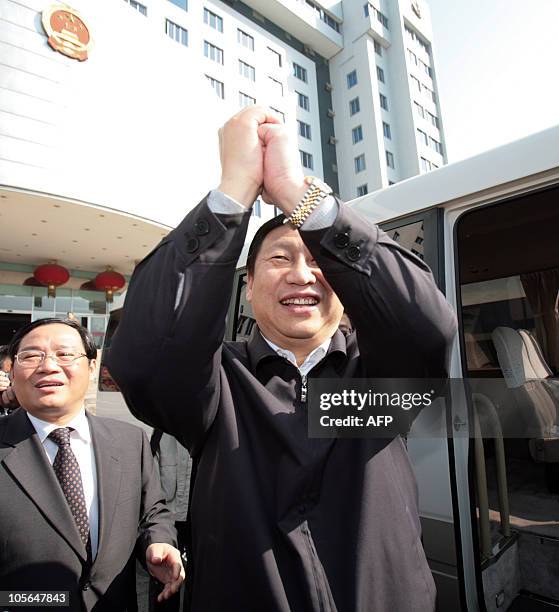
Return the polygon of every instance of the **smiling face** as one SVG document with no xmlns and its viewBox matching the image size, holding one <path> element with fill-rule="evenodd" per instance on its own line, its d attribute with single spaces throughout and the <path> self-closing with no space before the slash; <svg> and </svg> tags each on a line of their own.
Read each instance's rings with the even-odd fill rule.
<svg viewBox="0 0 559 612">
<path fill-rule="evenodd" d="M 40 419 L 61 425 L 70 421 L 82 408 L 91 375 L 95 368 L 95 360 L 88 361 L 87 357 L 81 357 L 69 365 L 59 365 L 51 357 L 47 357 L 41 364 L 34 368 L 23 367 L 15 359 L 12 372 L 13 378 L 12 384 L 20 404 L 26 411 Z M 54 323 L 37 327 L 23 337 L 18 348 L 18 353 L 33 349 L 50 354 L 58 350 L 65 350 L 76 353 L 86 353 L 85 348 L 79 333 L 67 325 Z"/>
<path fill-rule="evenodd" d="M 275 344 L 294 353 L 299 363 L 315 348 L 333 335 L 336 330 L 344 309 L 338 298 L 324 277 L 318 265 L 304 244 L 298 232 L 286 224 L 271 231 L 263 241 L 255 263 L 254 272 L 248 276 L 247 299 L 251 304 L 256 321 L 263 335 Z"/>
</svg>

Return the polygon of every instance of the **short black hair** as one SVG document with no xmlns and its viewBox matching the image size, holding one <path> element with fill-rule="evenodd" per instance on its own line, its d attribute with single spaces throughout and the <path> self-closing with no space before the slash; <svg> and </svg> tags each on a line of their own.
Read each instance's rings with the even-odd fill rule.
<svg viewBox="0 0 559 612">
<path fill-rule="evenodd" d="M 10 342 L 8 349 L 8 353 L 13 362 L 23 338 L 33 330 L 38 327 L 51 324 L 61 324 L 66 325 L 76 330 L 79 334 L 81 338 L 86 356 L 90 360 L 95 359 L 97 355 L 97 348 L 91 334 L 87 329 L 77 322 L 71 319 L 61 319 L 52 317 L 39 319 L 23 326 L 15 333 Z"/>
<path fill-rule="evenodd" d="M 257 256 L 262 246 L 263 241 L 270 232 L 283 224 L 286 218 L 284 214 L 280 214 L 269 220 L 260 227 L 255 234 L 250 244 L 248 252 L 246 265 L 249 274 L 253 275 Z"/>
</svg>

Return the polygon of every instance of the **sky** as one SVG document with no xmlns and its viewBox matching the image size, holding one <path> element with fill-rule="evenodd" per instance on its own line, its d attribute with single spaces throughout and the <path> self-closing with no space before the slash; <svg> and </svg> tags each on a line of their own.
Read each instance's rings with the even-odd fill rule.
<svg viewBox="0 0 559 612">
<path fill-rule="evenodd" d="M 437 79 L 449 162 L 458 161 L 550 127 L 559 124 L 559 0 L 437 0 L 427 0 L 431 13 Z"/>
</svg>

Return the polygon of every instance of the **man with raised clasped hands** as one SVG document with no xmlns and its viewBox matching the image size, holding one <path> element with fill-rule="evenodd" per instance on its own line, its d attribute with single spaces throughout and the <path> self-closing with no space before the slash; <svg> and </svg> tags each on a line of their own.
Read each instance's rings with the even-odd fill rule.
<svg viewBox="0 0 559 612">
<path fill-rule="evenodd" d="M 173 435 L 188 447 L 196 464 L 190 511 L 191 539 L 187 585 L 192 612 L 403 612 L 435 610 L 435 587 L 420 540 L 416 484 L 402 439 L 309 439 L 307 429 L 307 378 L 447 377 L 449 348 L 456 329 L 454 314 L 437 288 L 428 266 L 331 195 L 331 189 L 316 177 L 304 177 L 297 148 L 284 125 L 267 108 L 249 107 L 231 118 L 220 131 L 222 182 L 138 265 L 129 287 L 123 317 L 112 346 L 109 366 L 135 415 Z M 249 249 L 247 296 L 258 324 L 248 342 L 224 342 L 225 321 L 236 263 L 244 242 L 253 203 L 259 194 L 284 212 L 258 230 Z M 337 327 L 345 309 L 356 331 L 344 335 Z"/>
<path fill-rule="evenodd" d="M 73 320 L 41 319 L 26 325 L 16 332 L 9 346 L 9 354 L 12 361 L 12 390 L 21 408 L 0 420 L 0 589 L 12 592 L 33 591 L 27 606 L 43 609 L 50 591 L 51 603 L 59 610 L 113 612 L 136 609 L 134 551 L 153 576 L 164 584 L 161 602 L 177 592 L 185 576 L 179 551 L 175 548 L 176 538 L 172 515 L 166 507 L 146 434 L 138 427 L 119 421 L 85 414 L 84 400 L 90 378 L 95 368 L 96 346 L 88 331 Z"/>
</svg>

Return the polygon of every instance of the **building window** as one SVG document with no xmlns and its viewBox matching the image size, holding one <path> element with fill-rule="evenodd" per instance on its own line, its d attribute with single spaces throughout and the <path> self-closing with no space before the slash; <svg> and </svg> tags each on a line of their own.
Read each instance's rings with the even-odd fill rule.
<svg viewBox="0 0 559 612">
<path fill-rule="evenodd" d="M 412 64 L 416 65 L 418 64 L 418 60 L 416 55 L 411 49 L 407 49 L 409 59 Z"/>
<path fill-rule="evenodd" d="M 309 97 L 299 92 L 296 92 L 298 97 L 298 106 L 303 109 L 309 111 Z"/>
<path fill-rule="evenodd" d="M 421 84 L 419 80 L 415 77 L 412 75 L 410 75 L 411 80 L 414 86 L 418 91 L 419 92 L 421 92 Z"/>
<path fill-rule="evenodd" d="M 363 133 L 362 126 L 360 125 L 352 129 L 352 140 L 353 144 L 355 144 L 363 140 Z"/>
<path fill-rule="evenodd" d="M 349 101 L 350 115 L 351 116 L 352 116 L 360 111 L 360 106 L 359 97 L 357 97 Z"/>
<path fill-rule="evenodd" d="M 282 66 L 282 58 L 280 53 L 269 47 L 267 47 L 269 57 L 272 59 L 272 62 L 275 66 L 280 67 Z"/>
<path fill-rule="evenodd" d="M 380 43 L 378 41 L 374 40 L 374 52 L 380 56 L 382 56 L 382 47 Z"/>
<path fill-rule="evenodd" d="M 256 104 L 256 100 L 255 98 L 244 93 L 240 91 L 239 92 L 239 105 L 242 109 L 243 108 L 250 105 L 254 105 Z"/>
<path fill-rule="evenodd" d="M 301 162 L 304 167 L 312 170 L 313 168 L 313 157 L 311 154 L 304 151 L 300 150 Z"/>
<path fill-rule="evenodd" d="M 389 124 L 385 122 L 383 122 L 383 133 L 385 138 L 390 139 L 391 139 L 391 129 Z"/>
<path fill-rule="evenodd" d="M 252 209 L 252 216 L 259 217 L 260 219 L 261 215 L 261 201 L 259 197 L 254 203 Z"/>
<path fill-rule="evenodd" d="M 357 78 L 357 74 L 356 70 L 354 70 L 347 74 L 347 85 L 348 89 L 349 89 L 356 85 L 358 81 Z"/>
<path fill-rule="evenodd" d="M 386 151 L 386 160 L 387 166 L 391 168 L 395 168 L 394 156 L 390 151 Z"/>
<path fill-rule="evenodd" d="M 435 150 L 438 153 L 442 155 L 443 152 L 441 143 L 439 142 L 435 139 L 431 137 L 429 137 L 429 146 Z"/>
<path fill-rule="evenodd" d="M 224 99 L 224 83 L 208 75 L 205 75 L 214 91 L 215 91 L 219 98 Z"/>
<path fill-rule="evenodd" d="M 283 96 L 283 85 L 280 81 L 270 76 L 268 78 L 268 83 L 272 92 L 272 96 L 273 95 L 281 97 Z"/>
<path fill-rule="evenodd" d="M 417 132 L 420 142 L 426 146 L 430 145 L 429 144 L 429 142 L 427 134 L 423 131 L 419 129 L 417 129 Z"/>
<path fill-rule="evenodd" d="M 380 105 L 382 109 L 387 110 L 388 110 L 388 104 L 387 97 L 383 94 L 379 94 L 380 98 Z"/>
<path fill-rule="evenodd" d="M 311 140 L 311 126 L 308 124 L 299 120 L 298 119 L 299 134 L 300 136 L 305 138 Z"/>
<path fill-rule="evenodd" d="M 223 65 L 224 61 L 223 50 L 207 41 L 204 41 L 204 56 L 210 59 L 215 62 Z"/>
<path fill-rule="evenodd" d="M 238 64 L 239 74 L 244 77 L 252 81 L 255 81 L 255 68 L 242 60 L 238 60 Z"/>
<path fill-rule="evenodd" d="M 315 12 L 318 17 L 333 29 L 338 32 L 340 31 L 339 24 L 319 6 L 311 0 L 304 0 L 305 4 L 311 9 Z"/>
<path fill-rule="evenodd" d="M 188 1 L 186 0 L 170 0 L 173 4 L 186 11 L 188 10 Z"/>
<path fill-rule="evenodd" d="M 166 19 L 166 33 L 169 37 L 183 45 L 188 47 L 188 31 L 180 26 L 176 24 L 168 19 Z"/>
<path fill-rule="evenodd" d="M 384 14 L 377 10 L 376 13 L 377 20 L 387 29 L 389 28 L 388 19 Z"/>
<path fill-rule="evenodd" d="M 270 109 L 280 117 L 283 123 L 285 123 L 285 114 L 281 111 L 273 107 L 270 107 Z"/>
<path fill-rule="evenodd" d="M 377 66 L 376 68 L 377 76 L 378 80 L 383 83 L 385 82 L 385 78 L 383 69 Z"/>
<path fill-rule="evenodd" d="M 434 103 L 436 103 L 436 97 L 434 91 L 432 90 L 427 86 L 423 84 L 422 86 L 424 95 L 425 95 Z"/>
<path fill-rule="evenodd" d="M 306 83 L 308 80 L 307 70 L 298 64 L 294 62 L 293 63 L 293 75 L 300 80 Z"/>
<path fill-rule="evenodd" d="M 435 127 L 439 128 L 439 121 L 438 117 L 428 111 L 426 111 L 427 118 Z"/>
<path fill-rule="evenodd" d="M 406 33 L 410 39 L 414 41 L 425 53 L 429 55 L 429 46 L 416 32 L 411 29 L 405 24 L 405 29 Z"/>
<path fill-rule="evenodd" d="M 354 158 L 354 161 L 355 173 L 358 173 L 365 170 L 366 168 L 365 156 L 366 155 L 362 154 Z"/>
<path fill-rule="evenodd" d="M 222 18 L 206 8 L 204 8 L 204 23 L 208 25 L 212 28 L 222 33 L 223 33 L 223 20 Z"/>
<path fill-rule="evenodd" d="M 420 117 L 425 118 L 425 112 L 423 107 L 418 103 L 414 101 L 414 106 L 417 113 Z"/>
<path fill-rule="evenodd" d="M 237 39 L 238 43 L 252 51 L 254 51 L 254 38 L 250 35 L 240 29 L 237 29 Z"/>
<path fill-rule="evenodd" d="M 423 157 L 420 158 L 421 162 L 421 168 L 423 172 L 428 172 L 437 168 L 439 167 L 434 163 L 427 159 Z"/>
<path fill-rule="evenodd" d="M 368 185 L 366 184 L 364 184 L 357 187 L 357 196 L 360 197 L 365 195 L 368 194 Z"/>
<path fill-rule="evenodd" d="M 140 3 L 135 0 L 125 0 L 130 6 L 142 14 L 142 15 L 147 16 L 147 7 Z"/>
<path fill-rule="evenodd" d="M 388 29 L 388 20 L 386 16 L 378 10 L 368 1 L 364 6 L 364 14 L 367 18 L 372 14 L 384 27 Z"/>
<path fill-rule="evenodd" d="M 337 32 L 340 32 L 340 26 L 338 22 L 336 21 L 329 15 L 323 11 L 322 10 L 321 16 L 321 20 L 325 22 L 326 24 Z"/>
<path fill-rule="evenodd" d="M 430 77 L 432 78 L 432 71 L 430 67 L 426 63 L 421 60 L 419 60 L 419 65 L 422 70 Z"/>
</svg>

